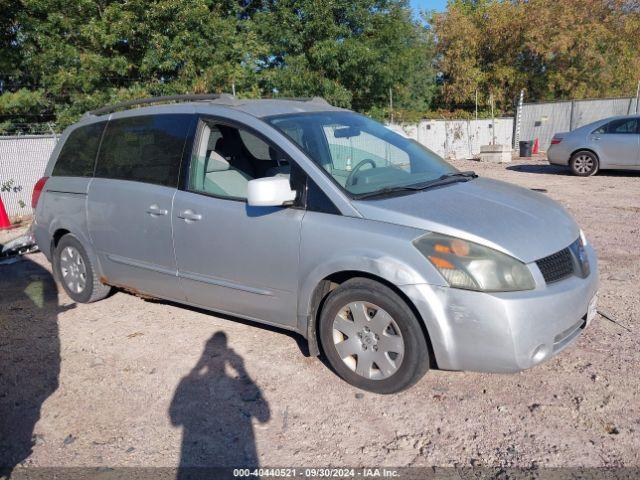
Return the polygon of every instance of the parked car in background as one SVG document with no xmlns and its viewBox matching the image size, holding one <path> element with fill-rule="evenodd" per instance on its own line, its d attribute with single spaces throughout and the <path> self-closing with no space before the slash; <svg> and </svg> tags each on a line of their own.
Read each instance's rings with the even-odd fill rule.
<svg viewBox="0 0 640 480">
<path fill-rule="evenodd" d="M 568 166 L 575 175 L 582 176 L 588 176 L 596 174 L 600 169 L 619 169 L 640 170 L 640 115 L 612 117 L 598 121 L 569 132 L 556 133 L 547 152 L 548 159 L 551 164 Z"/>
<path fill-rule="evenodd" d="M 432 152 L 364 116 L 332 106 L 322 100 L 239 100 L 229 96 L 195 97 L 135 101 L 157 105 L 121 111 L 130 104 L 97 110 L 66 130 L 34 192 L 35 237 L 67 294 L 78 303 L 104 299 L 113 287 L 233 315 L 295 331 L 307 338 L 312 355 L 322 351 L 335 372 L 355 386 L 380 393 L 396 392 L 413 384 L 431 367 L 452 370 L 514 372 L 540 364 L 573 343 L 595 315 L 598 273 L 595 253 L 570 214 L 543 194 L 457 170 Z M 169 100 L 199 100 L 167 104 Z"/>
</svg>

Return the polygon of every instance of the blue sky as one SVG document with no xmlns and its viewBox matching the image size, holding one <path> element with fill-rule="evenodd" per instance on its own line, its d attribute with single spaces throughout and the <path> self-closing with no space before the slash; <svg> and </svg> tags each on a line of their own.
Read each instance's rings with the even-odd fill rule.
<svg viewBox="0 0 640 480">
<path fill-rule="evenodd" d="M 447 0 L 411 0 L 411 5 L 413 9 L 417 11 L 420 10 L 436 10 L 443 11 L 446 6 Z"/>
</svg>

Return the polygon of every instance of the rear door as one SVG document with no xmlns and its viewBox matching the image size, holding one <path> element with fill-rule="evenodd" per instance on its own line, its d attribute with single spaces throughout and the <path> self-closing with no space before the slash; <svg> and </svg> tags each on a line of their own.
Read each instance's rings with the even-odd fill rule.
<svg viewBox="0 0 640 480">
<path fill-rule="evenodd" d="M 640 122 L 638 118 L 625 118 L 612 121 L 593 132 L 592 139 L 599 155 L 601 164 L 603 166 L 631 167 L 640 165 Z"/>
<path fill-rule="evenodd" d="M 180 167 L 190 129 L 195 117 L 184 114 L 163 114 L 129 117 L 113 120 L 108 123 L 99 152 L 94 179 L 89 187 L 88 202 L 88 219 L 89 231 L 108 283 L 144 293 L 183 301 L 176 275 L 177 271 L 172 238 L 171 213 L 173 198 L 176 192 Z"/>
<path fill-rule="evenodd" d="M 184 289 L 188 302 L 208 308 L 287 327 L 296 327 L 296 321 L 300 231 L 304 210 L 291 207 L 250 207 L 246 201 L 247 184 L 251 179 L 276 175 L 289 177 L 291 165 L 278 155 L 277 148 L 268 144 L 255 133 L 245 129 L 204 119 L 201 123 L 189 170 L 189 176 L 185 190 L 179 190 L 175 198 L 173 212 L 175 246 L 180 282 Z"/>
</svg>

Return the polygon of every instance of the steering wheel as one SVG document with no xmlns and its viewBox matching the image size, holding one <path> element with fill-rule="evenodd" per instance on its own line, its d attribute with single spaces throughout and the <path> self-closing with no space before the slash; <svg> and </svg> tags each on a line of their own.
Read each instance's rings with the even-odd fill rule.
<svg viewBox="0 0 640 480">
<path fill-rule="evenodd" d="M 370 164 L 372 168 L 376 168 L 376 163 L 371 159 L 364 159 L 357 164 L 350 173 L 347 178 L 345 182 L 346 186 L 350 186 L 354 185 L 354 181 L 357 175 L 364 165 Z"/>
</svg>

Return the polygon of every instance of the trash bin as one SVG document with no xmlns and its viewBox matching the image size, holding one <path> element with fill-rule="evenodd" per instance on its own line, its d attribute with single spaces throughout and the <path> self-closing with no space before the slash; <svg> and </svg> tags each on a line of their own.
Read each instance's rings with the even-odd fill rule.
<svg viewBox="0 0 640 480">
<path fill-rule="evenodd" d="M 522 157 L 531 157 L 532 155 L 533 141 L 520 141 L 519 144 L 519 156 Z"/>
</svg>

